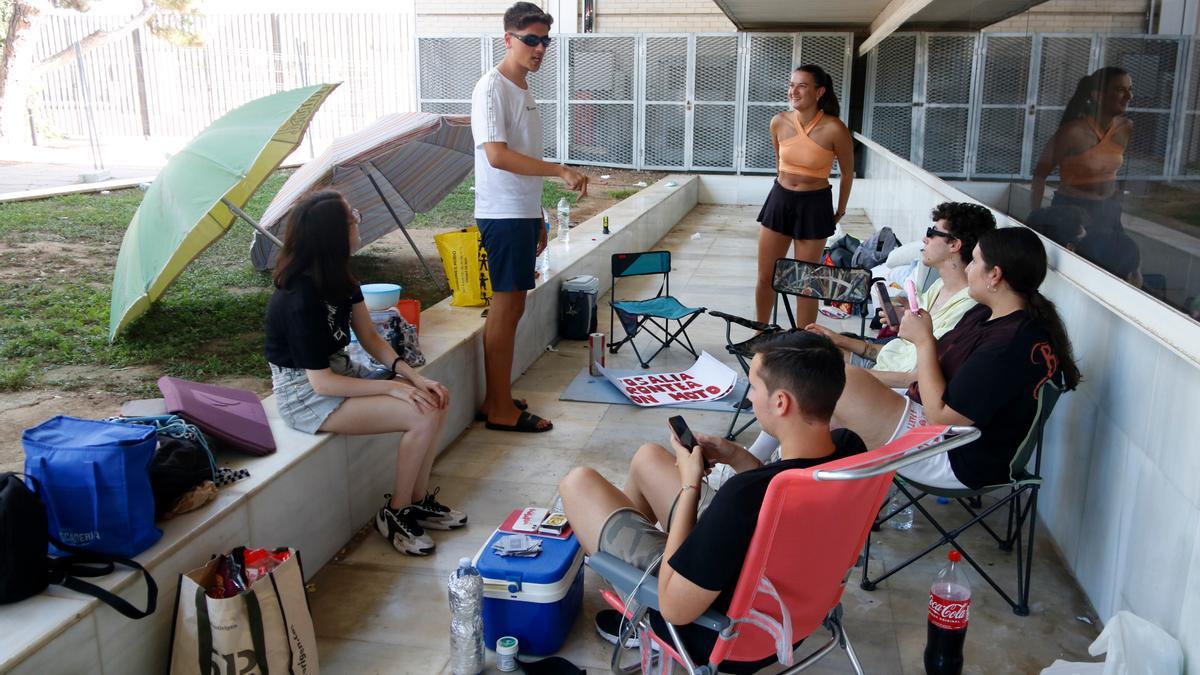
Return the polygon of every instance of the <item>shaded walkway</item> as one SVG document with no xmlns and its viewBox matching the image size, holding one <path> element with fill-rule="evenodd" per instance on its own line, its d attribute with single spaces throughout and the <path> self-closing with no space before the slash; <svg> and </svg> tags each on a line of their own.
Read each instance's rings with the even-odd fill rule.
<svg viewBox="0 0 1200 675">
<path fill-rule="evenodd" d="M 532 410 L 555 421 L 554 432 L 530 435 L 489 431 L 477 422 L 437 459 L 432 484 L 441 486 L 444 501 L 470 513 L 471 525 L 459 531 L 432 533 L 439 550 L 429 558 L 413 558 L 398 553 L 369 526 L 315 577 L 311 599 L 323 667 L 331 673 L 447 673 L 449 612 L 444 582 L 461 556 L 472 556 L 514 507 L 552 505 L 558 480 L 576 464 L 589 464 L 614 481 L 621 482 L 635 450 L 644 441 L 667 441 L 667 411 L 560 401 L 558 395 L 586 363 L 586 342 L 561 341 L 554 352 L 547 352 L 515 383 L 515 394 L 528 398 Z M 1047 538 L 1038 537 L 1029 618 L 1019 618 L 973 574 L 969 574 L 975 593 L 966 650 L 967 673 L 1034 673 L 1058 658 L 1090 660 L 1085 649 L 1099 631 L 1075 617 L 1095 615 Z M 683 302 L 751 317 L 757 242 L 756 207 L 698 206 L 659 243 L 673 255 L 672 290 Z M 942 558 L 931 555 L 870 593 L 858 589 L 856 569 L 844 597 L 847 629 L 867 673 L 921 673 L 929 586 Z M 560 655 L 591 672 L 607 672 L 610 646 L 596 635 L 591 618 L 603 605 L 596 576 L 586 572 L 584 606 Z M 920 549 L 933 530 L 919 521 L 911 532 L 884 531 L 872 546 L 872 569 L 882 568 Z M 698 346 L 735 366 L 724 352 L 724 322 L 701 316 L 688 331 Z M 728 413 L 686 411 L 690 426 L 705 433 L 722 433 L 728 423 Z M 982 563 L 1008 570 L 1009 556 L 966 536 L 963 543 L 976 545 Z M 655 359 L 653 371 L 685 368 L 693 359 L 678 348 Z M 825 673 L 853 672 L 844 658 L 832 653 L 821 665 L 806 672 Z M 854 234 L 871 229 L 864 215 L 852 212 L 844 226 Z M 636 369 L 630 349 L 608 357 L 610 366 Z M 756 426 L 739 440 L 748 445 L 757 432 Z M 607 311 L 601 310 L 601 329 L 607 333 Z"/>
</svg>

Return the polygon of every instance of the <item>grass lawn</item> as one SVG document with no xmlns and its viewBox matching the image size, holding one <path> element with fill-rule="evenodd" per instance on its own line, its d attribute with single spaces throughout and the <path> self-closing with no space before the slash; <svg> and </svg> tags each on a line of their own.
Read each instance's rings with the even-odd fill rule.
<svg viewBox="0 0 1200 675">
<path fill-rule="evenodd" d="M 252 229 L 240 222 L 189 266 L 162 299 L 111 344 L 107 342 L 111 280 L 121 238 L 143 195 L 137 189 L 101 194 L 87 194 L 0 205 L 0 392 L 38 387 L 47 371 L 61 366 L 83 366 L 121 394 L 144 395 L 152 393 L 154 376 L 131 386 L 103 376 L 103 369 L 148 365 L 161 373 L 202 381 L 236 377 L 269 378 L 269 371 L 261 354 L 263 319 L 271 288 L 269 275 L 255 271 L 247 258 Z M 415 278 L 415 255 L 402 262 L 391 248 L 387 254 L 373 253 L 370 245 L 353 258 L 353 270 L 362 279 L 392 278 L 405 283 L 407 297 L 419 296 L 426 307 L 444 297 L 427 282 L 423 291 Z M 430 213 L 419 215 L 411 228 L 447 230 L 473 221 L 473 179 L 467 180 Z M 258 218 L 290 173 L 281 170 L 270 177 L 245 210 Z M 547 180 L 542 203 L 552 210 L 563 195 L 573 204 L 576 195 Z M 440 274 L 440 261 L 426 252 L 426 257 Z"/>
</svg>

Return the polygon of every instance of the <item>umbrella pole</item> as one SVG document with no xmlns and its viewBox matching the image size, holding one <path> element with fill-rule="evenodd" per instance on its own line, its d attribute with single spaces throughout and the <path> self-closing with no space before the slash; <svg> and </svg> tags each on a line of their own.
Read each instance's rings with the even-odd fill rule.
<svg viewBox="0 0 1200 675">
<path fill-rule="evenodd" d="M 221 201 L 230 211 L 253 227 L 256 230 L 276 245 L 282 247 L 283 243 L 280 239 L 263 227 L 254 219 L 227 199 L 223 197 Z"/>
<path fill-rule="evenodd" d="M 363 172 L 369 180 L 385 206 L 396 223 L 399 229 L 404 235 L 417 256 L 436 286 L 442 290 L 446 290 L 445 283 L 435 275 L 412 238 L 394 210 L 394 209 L 383 193 L 371 172 L 363 168 Z"/>
</svg>

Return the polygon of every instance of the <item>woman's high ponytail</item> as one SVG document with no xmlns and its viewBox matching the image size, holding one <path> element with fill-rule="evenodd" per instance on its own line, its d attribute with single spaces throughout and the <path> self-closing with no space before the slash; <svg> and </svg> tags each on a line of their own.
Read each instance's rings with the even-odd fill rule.
<svg viewBox="0 0 1200 675">
<path fill-rule="evenodd" d="M 1030 320 L 1047 332 L 1051 349 L 1058 362 L 1058 369 L 1064 379 L 1066 390 L 1074 389 L 1082 378 L 1074 358 L 1072 346 L 1067 332 L 1054 304 L 1038 290 L 1045 278 L 1048 269 L 1045 249 L 1039 238 L 1033 231 L 1023 227 L 1008 227 L 995 229 L 980 235 L 978 244 L 983 261 L 987 269 L 1000 267 L 1004 279 L 1012 290 L 1022 296 L 1026 302 L 1025 310 Z"/>
<path fill-rule="evenodd" d="M 825 89 L 824 94 L 818 99 L 817 104 L 818 109 L 828 115 L 836 117 L 840 115 L 840 105 L 836 95 L 833 78 L 820 66 L 813 64 L 801 65 L 795 70 L 806 72 L 812 76 L 817 86 Z"/>
</svg>

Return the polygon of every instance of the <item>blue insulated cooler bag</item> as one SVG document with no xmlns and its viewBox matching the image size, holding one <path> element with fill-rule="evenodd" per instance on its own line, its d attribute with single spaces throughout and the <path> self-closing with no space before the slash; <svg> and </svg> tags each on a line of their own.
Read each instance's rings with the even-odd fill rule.
<svg viewBox="0 0 1200 675">
<path fill-rule="evenodd" d="M 148 467 L 156 447 L 155 427 L 122 424 L 58 416 L 24 431 L 25 472 L 39 482 L 48 517 L 50 537 L 71 547 L 110 555 L 132 557 L 154 544 L 163 533 L 154 524 L 155 504 L 149 478 Z M 66 553 L 53 547 L 52 553 L 60 555 Z"/>
</svg>

